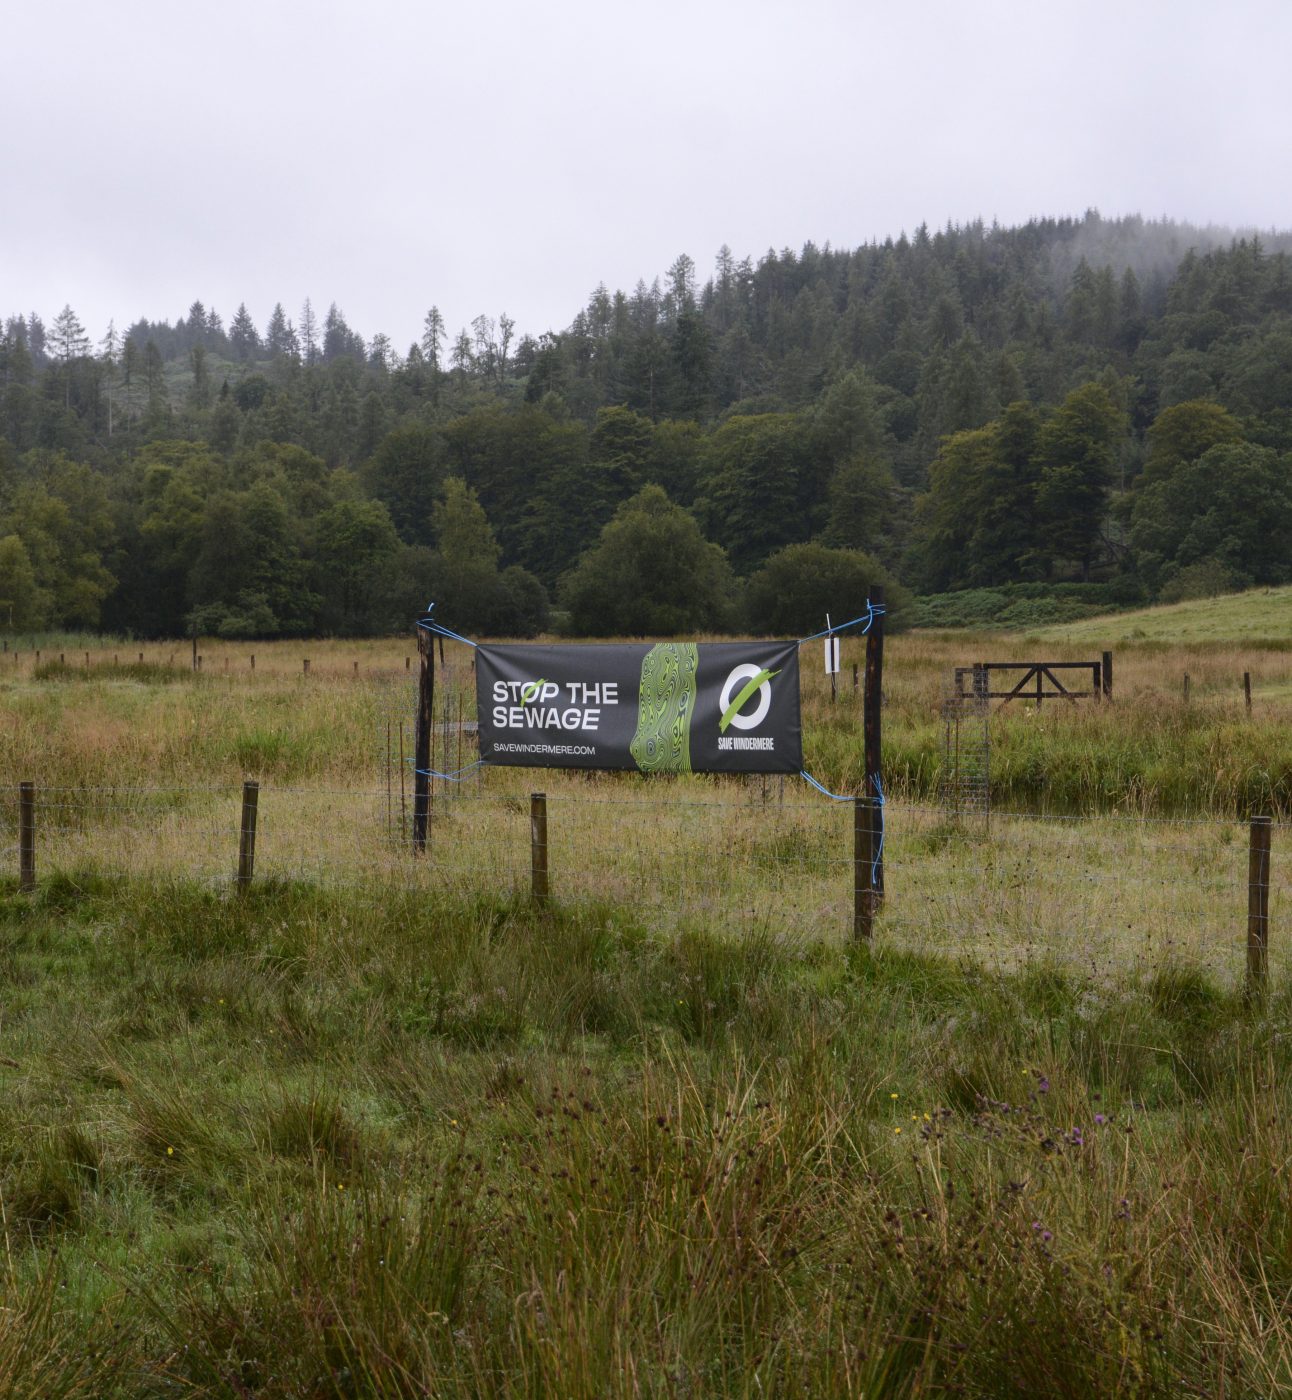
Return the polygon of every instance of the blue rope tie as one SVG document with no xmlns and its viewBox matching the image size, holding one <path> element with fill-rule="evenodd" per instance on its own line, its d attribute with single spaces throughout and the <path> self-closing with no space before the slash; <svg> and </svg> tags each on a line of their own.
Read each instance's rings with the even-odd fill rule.
<svg viewBox="0 0 1292 1400">
<path fill-rule="evenodd" d="M 416 626 L 433 634 L 463 643 L 473 648 L 478 648 L 478 643 L 455 632 L 439 623 L 422 619 L 418 619 Z"/>
<path fill-rule="evenodd" d="M 474 648 L 478 648 L 478 643 L 452 630 L 431 616 L 435 605 L 433 601 L 427 604 L 426 612 L 416 622 L 417 627 L 436 635 L 463 643 Z"/>
<path fill-rule="evenodd" d="M 879 774 L 873 775 L 879 819 L 879 840 L 875 849 L 872 862 L 871 879 L 872 890 L 877 886 L 879 871 L 882 861 L 885 839 L 885 810 L 886 802 Z"/>
<path fill-rule="evenodd" d="M 832 801 L 845 802 L 851 802 L 855 800 L 854 795 L 841 795 L 832 793 L 810 774 L 805 770 L 800 770 L 800 776 L 816 789 Z"/>
<path fill-rule="evenodd" d="M 469 765 L 450 773 L 427 769 L 414 768 L 415 774 L 448 782 L 459 783 L 465 781 L 465 776 L 474 770 L 488 764 L 488 760 L 480 759 Z M 411 764 L 416 760 L 409 760 Z"/>
<path fill-rule="evenodd" d="M 875 799 L 879 814 L 879 840 L 874 852 L 872 861 L 871 880 L 872 888 L 876 885 L 883 854 L 885 838 L 885 819 L 884 812 L 886 801 L 879 775 L 874 775 Z M 832 801 L 841 802 L 856 802 L 856 795 L 846 795 L 834 794 L 804 769 L 800 771 L 800 776 L 816 789 Z"/>
<path fill-rule="evenodd" d="M 867 614 L 840 625 L 829 627 L 811 635 L 799 639 L 799 645 L 824 637 L 837 634 L 864 623 L 861 629 L 863 635 L 868 632 L 876 619 L 885 615 L 887 610 L 885 604 L 874 604 L 867 599 Z"/>
</svg>

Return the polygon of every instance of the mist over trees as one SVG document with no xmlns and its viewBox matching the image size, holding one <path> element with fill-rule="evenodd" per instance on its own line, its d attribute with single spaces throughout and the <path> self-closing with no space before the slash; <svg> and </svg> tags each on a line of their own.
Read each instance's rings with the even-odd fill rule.
<svg viewBox="0 0 1292 1400">
<path fill-rule="evenodd" d="M 530 634 L 557 620 L 574 631 L 782 630 L 833 589 L 842 612 L 878 580 L 901 598 L 958 589 L 1081 585 L 1088 597 L 1153 597 L 1292 580 L 1292 284 L 1287 235 L 1253 236 L 1093 213 L 1006 229 L 974 222 L 844 250 L 812 245 L 740 258 L 723 246 L 706 278 L 684 254 L 661 277 L 615 292 L 599 284 L 563 331 L 524 335 L 507 315 L 481 315 L 454 335 L 435 306 L 417 314 L 423 333 L 407 348 L 352 328 L 335 302 L 273 308 L 262 326 L 241 303 L 227 317 L 196 299 L 174 323 L 142 321 L 95 336 L 67 305 L 46 323 L 35 310 L 8 315 L 0 333 L 0 628 L 103 627 L 149 637 L 198 630 L 233 637 L 372 632 L 400 628 L 434 596 L 448 621 L 484 632 Z"/>
</svg>

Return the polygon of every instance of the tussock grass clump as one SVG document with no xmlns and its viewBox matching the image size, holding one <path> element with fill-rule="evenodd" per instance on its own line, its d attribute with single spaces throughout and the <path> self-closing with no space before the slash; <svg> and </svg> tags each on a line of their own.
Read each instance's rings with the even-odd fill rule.
<svg viewBox="0 0 1292 1400">
<path fill-rule="evenodd" d="M 202 684 L 202 674 L 153 663 L 101 663 L 93 669 L 60 661 L 43 661 L 33 667 L 31 674 L 33 680 L 42 682 L 93 683 L 129 682 L 141 685 Z"/>
</svg>

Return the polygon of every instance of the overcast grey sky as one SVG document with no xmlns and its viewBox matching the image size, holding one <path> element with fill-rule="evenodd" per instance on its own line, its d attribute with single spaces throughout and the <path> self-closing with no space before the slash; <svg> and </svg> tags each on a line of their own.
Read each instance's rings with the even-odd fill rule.
<svg viewBox="0 0 1292 1400">
<path fill-rule="evenodd" d="M 615 4 L 582 0 L 449 6 L 437 0 L 227 0 L 211 7 L 145 0 L 10 4 L 2 24 L 0 314 L 36 309 L 48 322 L 69 302 L 97 340 L 109 319 L 177 319 L 197 297 L 228 319 L 243 299 L 261 330 L 276 300 L 294 320 L 306 295 L 321 314 L 334 299 L 360 334 L 386 332 L 403 351 L 435 302 L 453 333 L 480 312 L 511 314 L 523 334 L 565 327 L 598 282 L 627 289 L 690 252 L 704 278 L 724 241 L 738 257 L 809 240 L 848 247 L 918 226 L 981 218 L 1012 224 L 1038 214 L 1132 213 L 1265 228 L 1292 228 L 1290 0 L 1082 0 L 926 0 L 919 5 L 827 0 Z"/>
</svg>

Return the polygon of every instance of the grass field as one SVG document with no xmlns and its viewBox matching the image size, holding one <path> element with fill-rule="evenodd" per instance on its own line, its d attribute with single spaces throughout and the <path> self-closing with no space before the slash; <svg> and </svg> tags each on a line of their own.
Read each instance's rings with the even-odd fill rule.
<svg viewBox="0 0 1292 1400">
<path fill-rule="evenodd" d="M 851 944 L 851 812 L 799 784 L 546 775 L 553 902 L 528 900 L 528 772 L 498 770 L 436 795 L 430 860 L 413 861 L 404 838 L 397 744 L 412 704 L 405 642 L 204 648 L 201 675 L 186 669 L 187 650 L 124 645 L 1 660 L 0 765 L 40 784 L 37 893 L 18 894 L 14 851 L 0 894 L 0 1394 L 14 1397 L 579 1396 L 1279 1395 L 1292 1386 L 1292 1075 L 1282 827 L 1275 832 L 1270 993 L 1242 994 L 1247 858 L 1241 806 L 1285 792 L 1288 654 L 1253 644 L 1119 646 L 1114 704 L 1014 709 L 991 722 L 1002 800 L 989 830 L 948 824 L 936 806 L 943 685 L 953 664 L 1021 657 L 1018 639 L 913 635 L 890 639 L 885 676 L 889 777 L 886 904 L 871 948 Z M 859 775 L 857 701 L 807 677 L 808 765 L 838 791 Z M 233 889 L 242 777 L 262 779 L 257 880 Z M 470 666 L 451 646 L 439 673 L 441 700 L 470 716 Z M 1233 679 L 1246 669 L 1257 679 L 1250 720 Z"/>
<path fill-rule="evenodd" d="M 1129 642 L 1161 642 L 1174 645 L 1251 643 L 1287 647 L 1292 646 L 1292 587 L 1267 588 L 1127 612 L 1039 629 L 1028 634 L 1038 640 L 1071 644 L 1098 643 L 1108 646 Z"/>
</svg>

